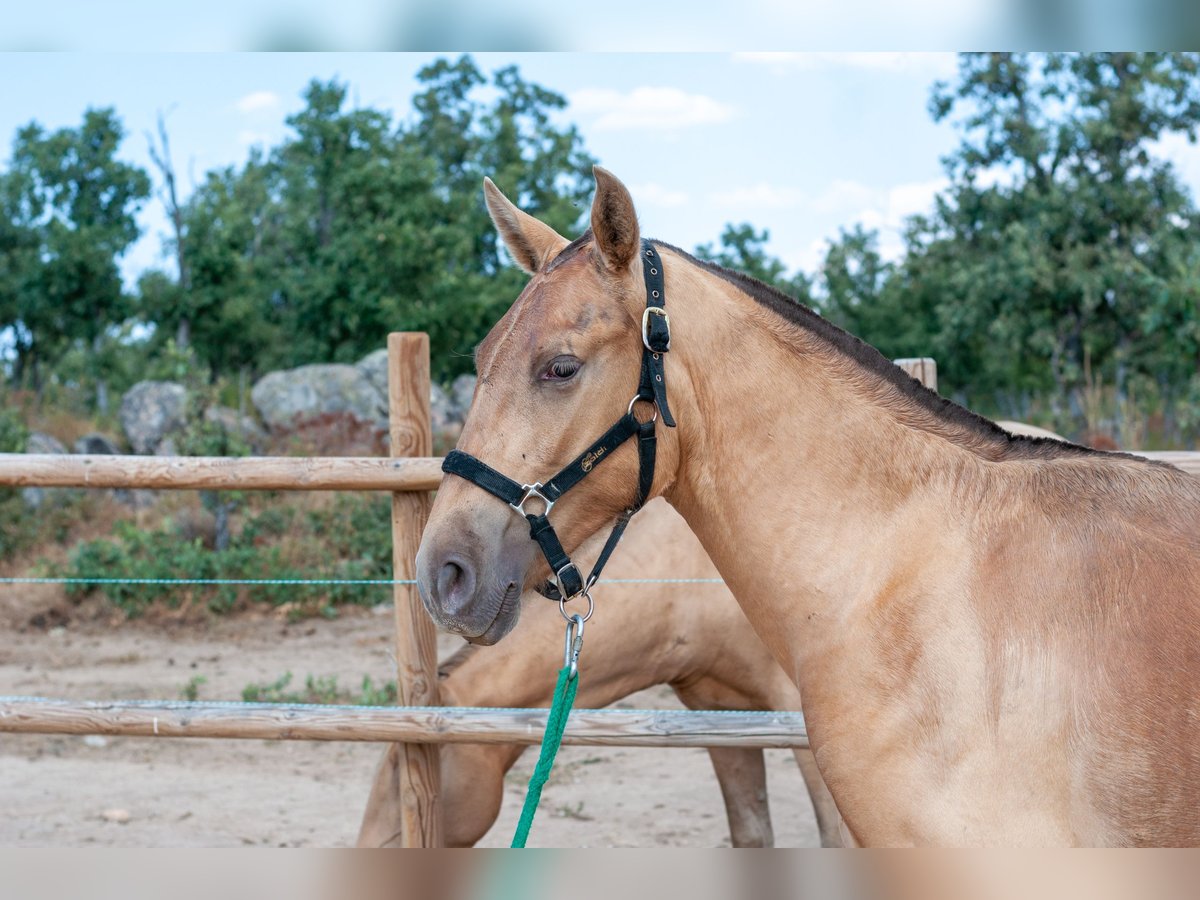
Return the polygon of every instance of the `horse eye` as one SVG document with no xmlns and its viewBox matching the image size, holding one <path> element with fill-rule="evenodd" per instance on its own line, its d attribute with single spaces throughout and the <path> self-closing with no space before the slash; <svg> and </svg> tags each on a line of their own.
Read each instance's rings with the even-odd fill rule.
<svg viewBox="0 0 1200 900">
<path fill-rule="evenodd" d="M 565 356 L 554 358 L 541 376 L 543 380 L 552 381 L 564 381 L 573 377 L 580 370 L 582 363 L 577 359 Z"/>
</svg>

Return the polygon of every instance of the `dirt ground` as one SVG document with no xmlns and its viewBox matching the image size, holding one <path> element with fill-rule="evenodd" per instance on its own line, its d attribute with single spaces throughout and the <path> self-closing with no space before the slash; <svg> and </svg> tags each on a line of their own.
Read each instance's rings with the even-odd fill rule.
<svg viewBox="0 0 1200 900">
<path fill-rule="evenodd" d="M 0 734 L 0 846 L 352 846 L 381 746 L 370 744 L 18 735 Z M 200 675 L 199 699 L 237 701 L 248 682 L 271 682 L 290 670 L 301 685 L 306 675 L 337 676 L 339 684 L 354 688 L 368 674 L 378 683 L 393 677 L 390 607 L 347 610 L 335 620 L 292 623 L 272 612 L 227 618 L 160 616 L 153 620 L 119 621 L 96 604 L 73 607 L 62 602 L 53 588 L 0 588 L 0 694 L 92 699 L 178 699 L 190 680 Z M 529 846 L 728 846 L 728 831 L 718 788 L 704 750 L 565 747 L 544 794 Z M 803 783 L 790 751 L 766 751 L 777 846 L 818 846 L 817 833 Z M 536 754 L 529 750 L 509 774 L 503 814 L 481 844 L 507 847 Z M 675 696 L 662 687 L 635 694 L 618 705 L 630 708 L 677 708 Z M 456 638 L 443 637 L 443 653 L 457 646 Z"/>
</svg>

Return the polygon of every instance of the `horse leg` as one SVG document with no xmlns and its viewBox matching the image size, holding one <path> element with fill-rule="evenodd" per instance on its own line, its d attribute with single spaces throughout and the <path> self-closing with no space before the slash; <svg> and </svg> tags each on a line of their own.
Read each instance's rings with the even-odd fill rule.
<svg viewBox="0 0 1200 900">
<path fill-rule="evenodd" d="M 774 839 L 769 810 L 764 757 L 761 750 L 734 748 L 709 748 L 709 753 L 725 804 L 733 847 L 751 848 L 774 847 Z"/>
<path fill-rule="evenodd" d="M 358 848 L 396 847 L 400 846 L 402 824 L 399 805 L 398 745 L 389 743 L 377 768 L 356 843 Z"/>
<path fill-rule="evenodd" d="M 813 752 L 807 748 L 795 748 L 794 753 L 811 800 L 819 832 L 821 847 L 832 848 L 842 847 L 848 845 L 844 838 L 841 816 L 817 766 Z"/>
</svg>

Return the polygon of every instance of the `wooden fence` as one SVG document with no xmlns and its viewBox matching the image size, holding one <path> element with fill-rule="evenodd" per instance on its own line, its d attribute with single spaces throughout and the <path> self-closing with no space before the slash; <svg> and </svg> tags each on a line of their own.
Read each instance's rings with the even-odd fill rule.
<svg viewBox="0 0 1200 900">
<path fill-rule="evenodd" d="M 399 751 L 386 757 L 396 768 L 403 846 L 428 847 L 441 845 L 438 745 L 444 742 L 537 744 L 545 725 L 546 711 L 439 707 L 435 631 L 413 584 L 415 555 L 429 510 L 430 493 L 441 482 L 440 459 L 431 457 L 429 346 L 427 335 L 407 333 L 389 335 L 389 414 L 391 458 L 206 458 L 0 454 L 0 486 L 232 490 L 391 491 L 398 708 L 376 708 L 156 701 L 75 701 L 18 697 L 0 698 L 0 732 L 141 736 L 393 742 Z M 768 748 L 808 746 L 802 714 L 785 712 L 575 710 L 571 715 L 563 742 L 570 744 L 683 747 L 687 746 Z M 908 372 L 936 389 L 936 367 L 930 359 L 897 360 Z M 1143 453 L 1167 461 L 1200 475 L 1200 453 Z"/>
</svg>

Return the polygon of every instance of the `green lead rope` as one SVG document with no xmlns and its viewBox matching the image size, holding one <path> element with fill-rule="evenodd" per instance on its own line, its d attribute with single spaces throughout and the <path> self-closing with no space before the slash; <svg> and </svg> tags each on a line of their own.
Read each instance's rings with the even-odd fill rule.
<svg viewBox="0 0 1200 900">
<path fill-rule="evenodd" d="M 572 676 L 571 665 L 560 670 L 537 763 L 530 780 L 520 818 L 510 848 L 524 848 L 538 807 L 542 790 L 548 779 L 561 743 L 567 720 L 575 698 L 579 682 L 578 671 Z"/>
</svg>

